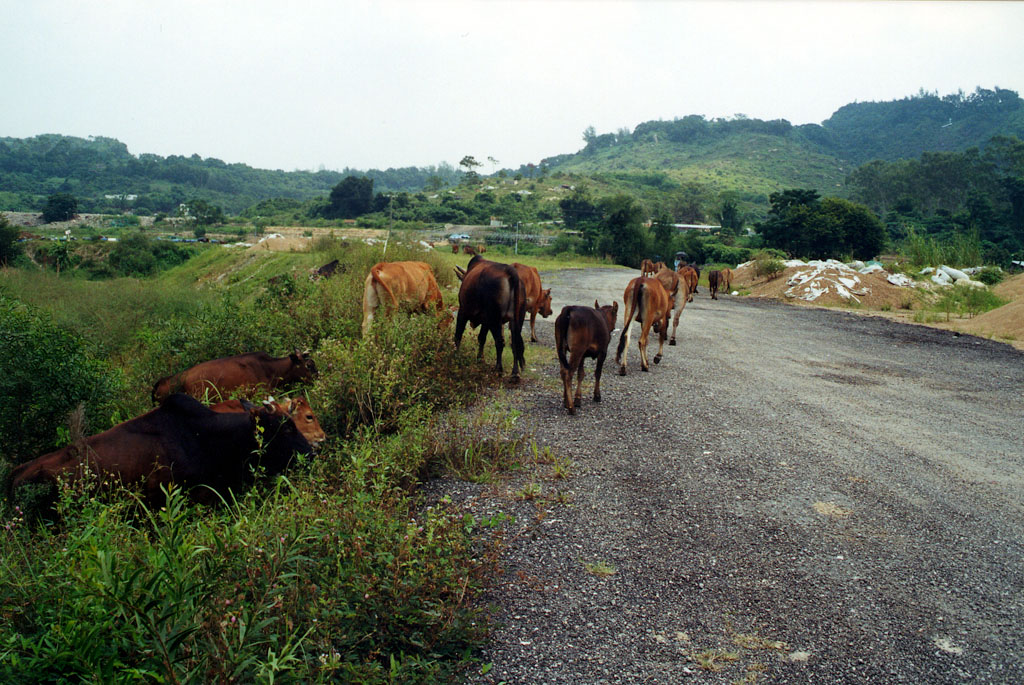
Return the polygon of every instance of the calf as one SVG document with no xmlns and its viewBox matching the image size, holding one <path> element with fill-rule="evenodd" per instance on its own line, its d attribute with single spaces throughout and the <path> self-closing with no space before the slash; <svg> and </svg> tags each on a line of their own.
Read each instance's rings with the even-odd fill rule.
<svg viewBox="0 0 1024 685">
<path fill-rule="evenodd" d="M 669 341 L 670 346 L 676 346 L 676 332 L 681 314 L 688 300 L 689 292 L 687 283 L 674 271 L 663 266 L 654 276 L 660 282 L 670 296 L 671 308 L 675 313 L 673 319 L 672 331 Z"/>
<path fill-rule="evenodd" d="M 728 293 L 731 291 L 731 280 L 733 276 L 733 273 L 730 268 L 721 268 L 720 284 L 722 284 L 724 291 Z"/>
<path fill-rule="evenodd" d="M 681 279 L 685 282 L 687 289 L 687 293 L 686 297 L 688 302 L 693 302 L 693 293 L 696 292 L 696 288 L 698 279 L 698 274 L 695 269 L 691 266 L 686 265 L 681 267 L 677 272 Z"/>
<path fill-rule="evenodd" d="M 717 300 L 717 293 L 723 276 L 719 270 L 713 270 L 708 273 L 709 288 L 711 295 L 711 299 Z"/>
<path fill-rule="evenodd" d="M 182 392 L 198 398 L 210 393 L 220 398 L 237 389 L 254 390 L 258 388 L 268 391 L 280 386 L 311 379 L 317 374 L 316 366 L 307 352 L 301 353 L 296 349 L 290 356 L 275 358 L 262 351 L 221 358 L 204 362 L 176 374 L 164 377 L 157 381 L 152 389 L 151 396 L 154 403 L 162 401 L 173 393 Z"/>
<path fill-rule="evenodd" d="M 376 312 L 382 303 L 389 312 L 397 309 L 400 304 L 408 304 L 415 310 L 427 310 L 433 307 L 439 314 L 443 309 L 443 300 L 432 270 L 428 263 L 417 261 L 381 262 L 374 265 L 367 276 L 364 284 L 362 334 L 364 337 L 370 329 Z"/>
<path fill-rule="evenodd" d="M 657 272 L 654 267 L 654 263 L 650 259 L 645 258 L 641 262 L 640 268 L 642 277 L 647 277 L 648 275 L 652 275 Z"/>
<path fill-rule="evenodd" d="M 304 396 L 299 395 L 278 401 L 271 397 L 264 402 L 264 406 L 273 411 L 276 416 L 291 418 L 298 429 L 314 449 L 326 439 L 326 435 L 319 423 L 308 402 Z M 250 411 L 255 405 L 244 400 L 234 399 L 217 403 L 209 406 L 212 411 L 219 413 L 242 413 Z"/>
<path fill-rule="evenodd" d="M 655 278 L 638 277 L 631 280 L 625 289 L 624 296 L 625 318 L 616 353 L 616 362 L 620 364 L 619 375 L 626 375 L 628 348 L 633 317 L 641 324 L 641 334 L 638 342 L 642 371 L 649 371 L 647 352 L 648 340 L 650 329 L 657 322 L 655 329 L 659 336 L 659 349 L 654 359 L 655 365 L 661 361 L 663 347 L 667 336 L 668 318 L 671 308 L 671 300 L 661 283 Z"/>
<path fill-rule="evenodd" d="M 482 359 L 486 336 L 490 332 L 496 346 L 496 370 L 499 376 L 503 374 L 502 357 L 504 342 L 502 329 L 505 322 L 509 324 L 513 361 L 511 378 L 518 379 L 521 367 L 525 366 L 524 349 L 522 330 L 525 317 L 525 289 L 514 266 L 486 260 L 478 255 L 471 259 L 463 276 L 459 292 L 459 309 L 457 314 L 455 334 L 455 345 L 458 350 L 467 323 L 472 327 L 480 326 L 478 359 Z"/>
<path fill-rule="evenodd" d="M 543 290 L 538 270 L 534 267 L 518 263 L 512 263 L 524 285 L 526 297 L 526 310 L 530 313 L 531 335 L 530 342 L 538 342 L 535 333 L 535 322 L 538 313 L 545 318 L 549 317 L 552 312 L 551 289 Z"/>
<path fill-rule="evenodd" d="M 581 306 L 565 306 L 555 321 L 555 342 L 560 365 L 560 374 L 563 384 L 563 404 L 570 414 L 574 414 L 581 401 L 585 358 L 592 358 L 596 360 L 594 375 L 594 402 L 601 402 L 600 379 L 611 333 L 615 325 L 618 306 L 617 302 L 601 307 L 596 300 L 593 308 Z M 577 377 L 575 396 L 572 392 L 572 378 L 575 373 Z"/>
<path fill-rule="evenodd" d="M 188 489 L 197 501 L 213 503 L 219 499 L 212 493 L 222 494 L 252 483 L 254 467 L 261 467 L 269 476 L 282 472 L 290 463 L 295 453 L 309 453 L 313 449 L 291 419 L 268 407 L 250 406 L 246 411 L 219 413 L 209 409 L 193 398 L 183 394 L 171 394 L 154 410 L 86 439 L 83 444 L 73 444 L 18 466 L 12 473 L 12 491 L 26 483 L 55 484 L 59 476 L 76 481 L 89 471 L 101 477 L 109 476 L 125 485 L 140 485 L 144 496 L 151 504 L 158 505 L 163 501 L 163 488 L 175 484 Z"/>
</svg>

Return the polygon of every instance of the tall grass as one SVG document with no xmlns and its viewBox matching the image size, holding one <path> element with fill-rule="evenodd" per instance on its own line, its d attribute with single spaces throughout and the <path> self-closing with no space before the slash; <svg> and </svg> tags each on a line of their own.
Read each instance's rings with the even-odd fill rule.
<svg viewBox="0 0 1024 685">
<path fill-rule="evenodd" d="M 982 263 L 982 246 L 977 231 L 955 234 L 950 240 L 940 241 L 933 236 L 918 234 L 912 227 L 908 227 L 906 237 L 900 247 L 900 251 L 910 263 L 920 267 L 944 264 L 956 267 L 976 266 Z"/>
</svg>

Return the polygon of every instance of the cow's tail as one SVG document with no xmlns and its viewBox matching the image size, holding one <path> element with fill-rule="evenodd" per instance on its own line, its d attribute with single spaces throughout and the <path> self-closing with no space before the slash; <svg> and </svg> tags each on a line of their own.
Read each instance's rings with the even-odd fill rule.
<svg viewBox="0 0 1024 685">
<path fill-rule="evenodd" d="M 510 336 L 514 354 L 517 354 L 521 365 L 525 367 L 525 345 L 522 335 L 522 328 L 525 320 L 526 306 L 525 286 L 520 279 L 516 269 L 510 269 L 514 318 L 514 325 L 510 325 Z"/>
<path fill-rule="evenodd" d="M 386 281 L 379 276 L 382 270 L 379 265 L 375 265 L 371 270 L 371 275 L 375 283 L 379 283 L 384 289 L 390 297 L 392 302 L 393 307 L 398 308 L 398 299 Z"/>
<path fill-rule="evenodd" d="M 569 363 L 566 354 L 566 349 L 568 345 L 569 335 L 570 315 L 566 312 L 561 314 L 556 318 L 555 325 L 555 340 L 558 358 L 562 368 L 569 369 Z"/>
<path fill-rule="evenodd" d="M 616 353 L 616 363 L 622 363 L 620 362 L 627 340 L 627 334 L 634 317 L 639 318 L 639 309 L 644 287 L 642 280 L 637 283 L 633 291 L 633 295 L 631 299 L 626 305 L 626 316 L 623 325 Z"/>
</svg>

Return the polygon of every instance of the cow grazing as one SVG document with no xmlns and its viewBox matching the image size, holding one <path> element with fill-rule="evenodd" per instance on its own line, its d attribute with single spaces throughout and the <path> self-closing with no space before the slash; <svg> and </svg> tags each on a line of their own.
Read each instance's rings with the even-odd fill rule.
<svg viewBox="0 0 1024 685">
<path fill-rule="evenodd" d="M 310 271 L 310 280 L 315 281 L 331 277 L 337 273 L 344 273 L 347 268 L 343 265 L 339 265 L 339 260 L 336 259 L 326 264 Z"/>
<path fill-rule="evenodd" d="M 367 276 L 364 287 L 362 333 L 364 337 L 371 327 L 375 313 L 382 304 L 391 312 L 401 304 L 408 304 L 415 310 L 426 310 L 433 308 L 440 313 L 443 309 L 443 300 L 432 270 L 428 263 L 416 261 L 406 262 L 381 262 L 374 265 Z"/>
<path fill-rule="evenodd" d="M 733 275 L 733 271 L 729 268 L 724 268 L 720 270 L 721 275 L 720 278 L 720 284 L 727 293 L 731 291 L 731 282 Z"/>
<path fill-rule="evenodd" d="M 688 300 L 689 292 L 687 283 L 674 271 L 664 266 L 655 274 L 655 278 L 659 281 L 669 295 L 671 303 L 671 309 L 674 313 L 671 335 L 669 341 L 670 346 L 676 346 L 676 332 L 681 314 Z"/>
<path fill-rule="evenodd" d="M 458 254 L 459 252 L 459 247 L 458 243 L 453 242 L 451 245 L 452 250 L 452 254 Z"/>
<path fill-rule="evenodd" d="M 268 475 L 280 474 L 290 463 L 295 453 L 312 453 L 312 447 L 289 417 L 280 415 L 279 409 L 251 406 L 244 412 L 214 412 L 186 394 L 171 394 L 157 408 L 105 431 L 21 465 L 12 472 L 11 491 L 27 483 L 56 484 L 59 476 L 75 482 L 89 470 L 102 479 L 109 476 L 125 485 L 140 485 L 144 498 L 152 504 L 159 505 L 164 498 L 160 488 L 175 484 L 190 490 L 193 498 L 200 502 L 215 503 L 218 499 L 206 486 L 221 494 L 252 484 L 254 467 L 263 468 Z"/>
<path fill-rule="evenodd" d="M 326 439 L 326 435 L 319 423 L 307 400 L 304 396 L 299 395 L 278 401 L 271 397 L 264 402 L 264 406 L 273 411 L 276 416 L 291 418 L 300 432 L 314 448 Z M 234 399 L 213 404 L 209 407 L 212 411 L 220 413 L 243 413 L 251 410 L 255 405 L 244 400 Z"/>
<path fill-rule="evenodd" d="M 151 394 L 154 404 L 174 393 L 183 392 L 197 398 L 207 395 L 222 398 L 231 391 L 238 389 L 248 390 L 262 389 L 266 391 L 282 386 L 311 379 L 318 373 L 316 367 L 308 352 L 300 353 L 297 349 L 288 356 L 275 358 L 263 351 L 221 358 L 201 363 L 182 372 L 161 378 L 154 386 Z"/>
<path fill-rule="evenodd" d="M 511 264 L 517 271 L 524 286 L 526 297 L 526 310 L 530 314 L 531 336 L 531 342 L 538 342 L 535 333 L 535 322 L 538 313 L 545 318 L 549 317 L 552 313 L 551 302 L 551 289 L 543 290 L 538 270 L 536 268 L 518 263 Z"/>
<path fill-rule="evenodd" d="M 687 302 L 693 302 L 693 293 L 696 292 L 696 288 L 698 280 L 698 274 L 692 266 L 685 265 L 680 268 L 677 273 L 685 283 L 687 288 Z"/>
<path fill-rule="evenodd" d="M 496 370 L 499 375 L 503 374 L 502 359 L 504 344 L 502 328 L 505 322 L 509 323 L 513 362 L 511 377 L 517 380 L 525 363 L 522 330 L 525 317 L 526 301 L 525 289 L 514 266 L 487 260 L 477 255 L 470 260 L 459 290 L 459 308 L 456 321 L 455 345 L 458 350 L 467 323 L 472 327 L 480 326 L 478 358 L 482 359 L 487 333 L 491 333 L 496 349 Z"/>
<path fill-rule="evenodd" d="M 593 308 L 582 306 L 565 306 L 555 320 L 555 343 L 560 365 L 560 374 L 563 384 L 563 404 L 570 414 L 574 414 L 581 401 L 585 358 L 594 358 L 596 362 L 594 373 L 594 402 L 601 402 L 600 379 L 610 337 L 615 325 L 618 308 L 617 302 L 601 307 L 596 300 Z M 577 374 L 575 396 L 572 391 L 572 377 Z"/>
<path fill-rule="evenodd" d="M 647 353 L 648 339 L 650 330 L 653 326 L 659 335 L 659 349 L 654 359 L 655 365 L 661 361 L 664 343 L 667 337 L 668 318 L 671 311 L 671 299 L 659 281 L 654 278 L 637 277 L 631 280 L 625 289 L 624 296 L 625 318 L 616 353 L 616 362 L 620 364 L 619 375 L 626 375 L 628 349 L 631 333 L 631 324 L 634 318 L 641 324 L 641 333 L 638 342 L 642 371 L 650 371 Z"/>
<path fill-rule="evenodd" d="M 467 255 L 476 255 L 476 249 L 472 246 L 467 244 L 462 246 L 463 253 Z"/>
<path fill-rule="evenodd" d="M 711 299 L 717 300 L 717 293 L 723 276 L 719 270 L 713 270 L 708 273 L 709 288 L 711 295 Z"/>
<path fill-rule="evenodd" d="M 644 258 L 641 262 L 640 268 L 642 277 L 646 277 L 655 273 L 656 273 L 656 270 L 652 261 L 652 260 Z"/>
<path fill-rule="evenodd" d="M 476 247 L 476 252 L 477 254 L 481 254 L 486 253 L 487 249 L 485 244 L 478 244 Z"/>
</svg>

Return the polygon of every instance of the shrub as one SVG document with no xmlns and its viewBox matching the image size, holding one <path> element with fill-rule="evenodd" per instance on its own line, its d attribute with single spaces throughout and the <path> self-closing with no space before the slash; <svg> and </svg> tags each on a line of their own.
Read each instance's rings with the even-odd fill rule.
<svg viewBox="0 0 1024 685">
<path fill-rule="evenodd" d="M 987 266 L 983 268 L 976 274 L 975 279 L 989 286 L 995 285 L 1001 282 L 1005 278 L 1006 274 L 1000 268 L 992 266 Z"/>
<path fill-rule="evenodd" d="M 60 432 L 70 412 L 80 405 L 84 405 L 87 430 L 95 432 L 108 427 L 115 408 L 115 399 L 123 384 L 122 376 L 91 355 L 82 339 L 73 333 L 55 325 L 49 316 L 0 293 L 0 394 L 5 400 L 0 406 L 0 445 L 6 458 L 19 463 L 56 448 L 60 442 Z"/>
<path fill-rule="evenodd" d="M 759 277 L 765 277 L 769 279 L 775 278 L 784 271 L 785 267 L 784 263 L 779 259 L 771 255 L 762 252 L 757 254 L 754 259 L 754 268 L 755 274 Z"/>
</svg>

